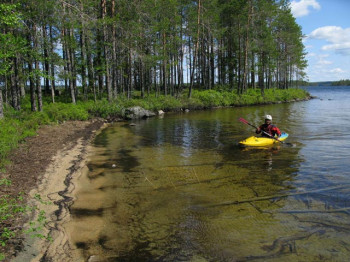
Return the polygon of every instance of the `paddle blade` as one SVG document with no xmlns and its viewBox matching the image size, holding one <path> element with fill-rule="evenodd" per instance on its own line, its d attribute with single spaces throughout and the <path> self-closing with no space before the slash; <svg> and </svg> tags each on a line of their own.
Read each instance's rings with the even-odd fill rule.
<svg viewBox="0 0 350 262">
<path fill-rule="evenodd" d="M 249 124 L 248 121 L 242 118 L 239 118 L 239 121 L 246 124 Z"/>
</svg>

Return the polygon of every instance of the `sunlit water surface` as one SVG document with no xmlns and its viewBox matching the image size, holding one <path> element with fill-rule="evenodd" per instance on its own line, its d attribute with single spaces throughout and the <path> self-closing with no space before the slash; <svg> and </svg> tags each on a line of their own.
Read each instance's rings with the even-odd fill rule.
<svg viewBox="0 0 350 262">
<path fill-rule="evenodd" d="M 94 255 L 105 261 L 348 261 L 350 257 L 350 157 L 350 87 L 313 87 L 308 91 L 317 98 L 310 101 L 283 104 L 168 114 L 164 117 L 138 121 L 132 126 L 128 123 L 117 123 L 106 129 L 96 138 L 94 151 L 88 164 L 89 172 L 81 179 L 76 201 L 71 208 L 72 220 L 67 226 L 74 242 L 86 259 Z M 254 129 L 237 121 L 240 116 L 257 125 L 263 121 L 262 116 L 267 113 L 273 116 L 275 124 L 283 131 L 289 133 L 288 144 L 270 148 L 258 149 L 240 148 L 237 142 L 254 134 Z"/>
</svg>

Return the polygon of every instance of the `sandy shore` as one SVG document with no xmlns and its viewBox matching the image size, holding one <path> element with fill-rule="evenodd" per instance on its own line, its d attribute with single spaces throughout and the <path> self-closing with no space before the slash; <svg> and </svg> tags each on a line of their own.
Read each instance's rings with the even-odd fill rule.
<svg viewBox="0 0 350 262">
<path fill-rule="evenodd" d="M 14 182 L 10 193 L 25 192 L 30 205 L 38 206 L 38 210 L 29 215 L 32 221 L 38 217 L 39 212 L 44 211 L 47 219 L 46 226 L 39 233 L 43 235 L 47 235 L 53 240 L 34 238 L 29 235 L 24 236 L 24 241 L 10 242 L 7 247 L 7 256 L 6 261 L 14 261 L 18 262 L 29 261 L 84 261 L 77 250 L 70 242 L 70 238 L 63 225 L 70 219 L 69 209 L 74 201 L 74 193 L 76 182 L 83 173 L 87 171 L 86 164 L 90 148 L 90 143 L 96 134 L 106 126 L 101 120 L 93 120 L 95 121 L 78 122 L 80 121 L 69 122 L 56 126 L 48 126 L 39 130 L 37 137 L 30 139 L 17 150 L 13 153 L 14 161 L 8 169 L 7 176 Z M 31 170 L 32 178 L 28 178 L 21 169 L 22 165 L 26 166 L 26 170 Z M 35 195 L 40 195 L 42 201 L 34 200 Z M 28 228 L 28 222 L 27 221 L 24 228 Z M 39 161 L 44 158 L 47 161 Z"/>
<path fill-rule="evenodd" d="M 73 195 L 75 186 L 74 179 L 80 176 L 85 165 L 87 153 L 86 148 L 80 138 L 76 146 L 69 150 L 65 149 L 58 152 L 54 159 L 53 163 L 49 167 L 44 175 L 38 188 L 32 190 L 30 194 L 33 198 L 36 194 L 40 195 L 44 203 L 40 203 L 38 208 L 46 214 L 48 222 L 42 233 L 44 235 L 49 235 L 52 239 L 51 241 L 43 240 L 37 238 L 33 239 L 27 236 L 24 247 L 24 252 L 20 253 L 14 261 L 79 261 L 84 261 L 78 258 L 78 254 L 74 254 L 74 248 L 69 241 L 69 236 L 62 225 L 70 219 L 69 206 L 73 203 L 74 199 Z"/>
</svg>

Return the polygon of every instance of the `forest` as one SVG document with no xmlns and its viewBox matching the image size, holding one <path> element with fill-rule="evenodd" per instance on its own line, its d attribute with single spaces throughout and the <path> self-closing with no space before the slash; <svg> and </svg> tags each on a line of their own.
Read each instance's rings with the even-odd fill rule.
<svg viewBox="0 0 350 262">
<path fill-rule="evenodd" d="M 244 94 L 250 89 L 257 89 L 263 96 L 266 90 L 288 89 L 305 78 L 304 70 L 306 63 L 301 29 L 290 12 L 289 1 L 280 0 L 107 0 L 4 0 L 0 5 L 0 119 L 4 116 L 3 108 L 7 105 L 20 112 L 24 97 L 28 97 L 31 111 L 42 111 L 45 98 L 51 103 L 55 103 L 64 94 L 67 102 L 75 104 L 79 101 L 96 101 L 104 99 L 111 103 L 120 97 L 131 99 L 136 96 L 143 99 L 152 95 L 158 97 L 191 98 L 194 90 L 210 90 L 222 88 L 239 96 Z"/>
<path fill-rule="evenodd" d="M 350 86 L 350 79 L 343 79 L 345 80 L 341 80 L 333 82 L 332 81 L 332 86 Z"/>
</svg>

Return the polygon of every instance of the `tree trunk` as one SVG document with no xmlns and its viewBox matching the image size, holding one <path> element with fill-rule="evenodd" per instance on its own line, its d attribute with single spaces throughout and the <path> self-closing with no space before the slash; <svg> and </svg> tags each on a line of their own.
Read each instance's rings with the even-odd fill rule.
<svg viewBox="0 0 350 262">
<path fill-rule="evenodd" d="M 111 86 L 110 67 L 110 49 L 108 45 L 107 28 L 106 21 L 103 21 L 103 41 L 105 60 L 105 71 L 106 77 L 105 81 L 107 92 L 108 101 L 111 102 L 113 98 L 113 95 Z M 101 0 L 101 18 L 104 20 L 106 16 L 107 12 L 107 5 L 106 0 Z"/>
<path fill-rule="evenodd" d="M 80 34 L 80 39 L 81 57 L 81 78 L 83 91 L 84 99 L 87 100 L 88 96 L 88 91 L 86 79 L 86 65 L 85 44 L 84 25 L 82 25 L 82 28 Z"/>
<path fill-rule="evenodd" d="M 166 96 L 168 92 L 167 81 L 167 68 L 166 51 L 166 34 L 164 31 L 162 35 L 163 54 L 163 60 L 162 77 L 163 79 L 162 84 L 163 82 L 164 95 Z"/>
<path fill-rule="evenodd" d="M 228 67 L 229 83 L 230 89 L 233 90 L 234 88 L 234 73 L 233 56 L 233 48 L 232 46 L 233 42 L 233 38 L 230 32 L 228 43 L 228 53 L 227 51 L 228 59 Z"/>
<path fill-rule="evenodd" d="M 128 64 L 128 79 L 127 94 L 127 98 L 129 99 L 131 98 L 132 86 L 132 58 L 131 49 L 129 49 Z"/>
<path fill-rule="evenodd" d="M 71 48 L 69 48 L 67 43 L 65 44 L 66 56 L 67 71 L 69 82 L 69 89 L 71 97 L 72 103 L 75 104 L 76 104 L 76 96 L 74 86 L 74 82 L 73 84 L 74 78 L 73 67 L 73 63 L 72 59 L 73 59 Z M 69 31 L 65 33 L 66 36 L 70 38 L 71 34 L 71 30 L 69 29 L 64 29 Z"/>
<path fill-rule="evenodd" d="M 43 25 L 42 28 L 43 40 L 42 44 L 43 48 L 44 62 L 43 68 L 44 66 L 44 89 L 46 94 L 49 94 L 50 92 L 50 88 L 49 69 L 49 58 L 48 49 L 47 30 L 46 25 Z"/>
<path fill-rule="evenodd" d="M 245 44 L 244 61 L 244 67 L 243 78 L 242 89 L 244 92 L 247 88 L 247 84 L 248 70 L 249 70 L 248 66 L 248 62 L 249 44 L 250 44 L 249 39 L 250 19 L 251 21 L 252 5 L 251 0 L 249 0 L 248 3 L 248 16 L 246 28 Z"/>
<path fill-rule="evenodd" d="M 33 66 L 31 61 L 29 61 L 28 66 L 29 76 L 30 92 L 31 110 L 33 112 L 37 111 L 36 101 L 35 84 L 33 76 L 34 72 L 33 71 Z"/>
<path fill-rule="evenodd" d="M 36 57 L 35 62 L 35 76 L 36 82 L 35 80 L 37 94 L 38 106 L 38 110 L 41 112 L 43 108 L 42 97 L 41 78 L 39 74 L 38 73 L 40 70 L 39 61 Z M 39 47 L 38 49 L 39 44 L 38 43 L 38 33 L 36 25 L 34 24 L 33 28 L 34 32 L 34 49 L 37 54 L 39 53 Z"/>
<path fill-rule="evenodd" d="M 114 23 L 113 22 L 112 29 L 112 36 L 113 50 L 112 54 L 113 60 L 113 66 L 114 64 L 112 71 L 112 84 L 113 96 L 116 97 L 118 96 L 118 66 L 117 68 L 118 63 L 117 50 L 117 36 L 116 27 Z M 115 0 L 111 0 L 112 8 L 112 17 L 113 19 L 116 15 L 116 7 Z"/>
<path fill-rule="evenodd" d="M 11 99 L 12 97 L 11 103 L 12 107 L 16 110 L 20 110 L 20 105 L 19 100 L 20 102 L 20 96 L 18 90 L 18 79 L 17 61 L 17 57 L 13 58 L 12 67 L 10 78 L 11 88 Z"/>
<path fill-rule="evenodd" d="M 61 36 L 62 34 L 62 54 L 64 63 L 63 67 L 64 77 L 64 88 L 67 93 L 68 93 L 69 89 L 68 80 L 68 70 L 67 65 L 68 61 L 67 54 L 67 45 L 65 39 L 65 29 L 62 29 Z"/>
<path fill-rule="evenodd" d="M 264 88 L 265 90 L 264 83 L 264 52 L 261 52 L 260 57 L 260 61 L 259 65 L 260 63 L 258 70 L 258 85 L 261 91 L 261 94 L 264 95 Z"/>
<path fill-rule="evenodd" d="M 55 82 L 55 67 L 53 59 L 51 59 L 50 71 L 51 77 L 51 92 L 52 102 L 55 103 L 55 89 L 56 91 Z M 50 44 L 51 54 L 54 54 L 54 47 L 52 31 L 52 26 L 50 26 L 49 30 L 50 40 Z"/>
<path fill-rule="evenodd" d="M 218 75 L 217 73 L 218 80 L 218 84 L 221 85 L 222 83 L 222 70 L 223 72 L 222 66 L 223 62 L 222 47 L 222 40 L 223 42 L 222 37 L 219 42 L 218 51 L 218 65 L 217 63 L 218 69 Z"/>
<path fill-rule="evenodd" d="M 25 97 L 26 94 L 25 89 L 26 80 L 23 79 L 23 72 L 24 64 L 22 59 L 19 59 L 20 63 L 19 63 L 20 65 L 18 66 L 19 88 L 20 96 L 21 98 Z"/>
<path fill-rule="evenodd" d="M 74 101 L 76 101 L 76 99 L 79 93 L 79 91 L 77 88 L 77 82 L 76 63 L 75 50 L 73 45 L 69 45 L 69 48 L 68 53 L 69 51 L 70 66 L 71 84 L 72 84 L 71 87 L 73 89 L 74 95 Z M 72 27 L 70 27 L 69 30 L 69 38 L 71 42 L 75 41 L 75 40 Z"/>
<path fill-rule="evenodd" d="M 253 52 L 252 51 L 251 67 L 251 87 L 254 88 L 255 88 L 255 56 Z"/>
<path fill-rule="evenodd" d="M 215 61 L 214 44 L 214 39 L 212 35 L 211 37 L 211 41 L 210 50 L 211 48 L 210 55 L 210 89 L 215 87 Z"/>
<path fill-rule="evenodd" d="M 3 103 L 2 90 L 0 87 L 0 119 L 4 118 Z"/>
<path fill-rule="evenodd" d="M 239 21 L 238 24 L 238 70 L 237 68 L 238 74 L 238 84 L 237 82 L 238 88 L 238 93 L 241 94 L 243 93 L 242 81 L 241 77 L 242 67 L 242 58 L 241 45 L 242 40 L 241 31 L 241 25 Z"/>
<path fill-rule="evenodd" d="M 86 34 L 84 34 L 85 36 L 86 57 L 87 61 L 88 78 L 88 82 L 89 90 L 93 90 L 94 98 L 95 103 L 97 100 L 96 91 L 96 87 L 95 82 L 93 61 L 91 55 L 90 45 L 89 40 Z"/>
<path fill-rule="evenodd" d="M 189 92 L 188 94 L 188 98 L 191 98 L 193 85 L 194 81 L 194 69 L 196 65 L 196 62 L 198 54 L 199 42 L 200 24 L 201 6 L 201 0 L 198 0 L 197 18 L 197 36 L 195 48 L 194 52 L 193 67 L 191 75 Z"/>
</svg>

